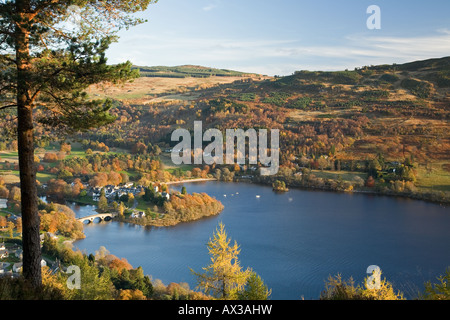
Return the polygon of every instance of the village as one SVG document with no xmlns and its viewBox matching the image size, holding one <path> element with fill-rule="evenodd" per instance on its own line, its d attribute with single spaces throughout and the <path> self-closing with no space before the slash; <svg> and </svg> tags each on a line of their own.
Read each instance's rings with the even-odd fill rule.
<svg viewBox="0 0 450 320">
<path fill-rule="evenodd" d="M 22 270 L 23 262 L 23 252 L 22 248 L 19 244 L 15 243 L 10 243 L 0 242 L 0 277 L 8 277 L 8 276 L 12 278 L 20 276 Z M 41 258 L 41 267 L 49 266 L 52 270 L 57 267 L 57 263 Z M 40 235 L 41 248 L 44 241 L 44 238 L 47 233 L 51 238 L 56 239 L 55 235 L 47 232 Z"/>
<path fill-rule="evenodd" d="M 119 201 L 122 197 L 126 197 L 127 195 L 132 194 L 135 196 L 141 192 L 145 192 L 146 187 L 140 185 L 136 186 L 132 183 L 127 183 L 122 185 L 116 186 L 112 185 L 108 185 L 104 187 L 94 187 L 84 186 L 89 190 L 87 194 L 92 197 L 92 200 L 98 202 L 101 195 L 103 189 L 108 202 Z M 158 186 L 152 186 L 154 192 L 167 200 L 170 200 L 170 193 L 163 191 L 161 191 L 162 187 Z"/>
<path fill-rule="evenodd" d="M 87 192 L 88 196 L 91 196 L 93 201 L 99 202 L 102 192 L 103 192 L 109 204 L 114 202 L 118 202 L 120 201 L 129 203 L 129 198 L 131 194 L 134 199 L 133 203 L 134 204 L 130 206 L 131 212 L 130 218 L 143 218 L 147 215 L 144 211 L 135 209 L 138 205 L 137 198 L 138 195 L 144 193 L 145 195 L 145 189 L 152 188 L 155 196 L 160 198 L 164 201 L 170 201 L 170 192 L 162 191 L 163 187 L 158 185 L 146 187 L 139 185 L 137 186 L 132 183 L 127 183 L 119 186 L 108 185 L 103 188 L 99 187 L 87 189 L 90 190 Z"/>
<path fill-rule="evenodd" d="M 152 188 L 155 196 L 160 197 L 166 201 L 170 200 L 170 193 L 162 190 L 167 190 L 167 188 L 158 185 L 147 187 L 131 183 L 127 183 L 119 186 L 109 185 L 102 187 L 92 187 L 86 184 L 84 186 L 87 196 L 92 199 L 92 201 L 98 203 L 103 192 L 109 204 L 126 199 L 131 195 L 135 198 L 134 205 L 130 207 L 131 211 L 131 218 L 142 218 L 146 216 L 145 212 L 136 209 L 137 203 L 136 197 L 142 193 L 148 188 Z M 0 239 L 0 277 L 8 276 L 11 277 L 16 277 L 20 275 L 23 263 L 22 260 L 22 247 L 16 243 L 5 243 L 4 239 Z M 51 265 L 51 269 L 55 267 L 54 263 L 43 258 L 41 261 L 41 267 Z M 41 234 L 41 247 L 45 236 L 47 234 L 52 238 L 57 238 L 57 235 L 47 232 Z M 17 219 L 17 215 L 12 214 L 8 217 L 11 221 Z M 1 200 L 5 200 L 1 202 L 2 207 L 6 208 L 7 199 L 0 199 Z M 41 186 L 45 189 L 46 185 L 45 184 Z"/>
</svg>

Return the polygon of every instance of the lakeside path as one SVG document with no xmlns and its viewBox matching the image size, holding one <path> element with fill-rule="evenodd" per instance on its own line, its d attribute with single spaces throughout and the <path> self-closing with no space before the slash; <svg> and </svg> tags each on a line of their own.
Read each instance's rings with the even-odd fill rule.
<svg viewBox="0 0 450 320">
<path fill-rule="evenodd" d="M 212 181 L 217 181 L 217 179 L 213 178 L 201 178 L 199 179 L 192 179 L 176 181 L 168 182 L 161 183 L 163 184 L 170 185 L 174 184 L 178 184 L 194 182 Z"/>
</svg>

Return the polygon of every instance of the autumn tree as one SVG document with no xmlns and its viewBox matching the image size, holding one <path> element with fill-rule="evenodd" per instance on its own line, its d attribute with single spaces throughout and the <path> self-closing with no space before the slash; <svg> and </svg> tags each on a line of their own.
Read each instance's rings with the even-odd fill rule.
<svg viewBox="0 0 450 320">
<path fill-rule="evenodd" d="M 22 218 L 20 217 L 18 217 L 16 221 L 16 226 L 17 234 L 18 232 L 21 236 L 22 234 Z"/>
<path fill-rule="evenodd" d="M 13 238 L 14 232 L 14 228 L 15 226 L 13 222 L 12 221 L 8 221 L 7 224 L 7 230 L 9 234 L 9 237 L 12 238 Z"/>
<path fill-rule="evenodd" d="M 211 264 L 203 268 L 204 273 L 197 273 L 191 269 L 192 274 L 197 275 L 198 287 L 204 290 L 205 293 L 210 294 L 219 299 L 236 299 L 239 292 L 243 289 L 250 274 L 250 269 L 243 270 L 238 259 L 240 249 L 237 243 L 230 245 L 231 239 L 228 238 L 225 229 L 224 224 L 220 223 L 213 236 L 209 241 L 207 245 L 209 253 L 211 257 Z"/>
<path fill-rule="evenodd" d="M 0 185 L 0 198 L 4 199 L 8 199 L 9 197 L 9 189 L 8 191 L 7 187 Z"/>
<path fill-rule="evenodd" d="M 108 201 L 105 195 L 103 194 L 99 197 L 98 206 L 99 210 L 104 211 L 106 211 L 108 208 Z"/>
<path fill-rule="evenodd" d="M 325 284 L 326 288 L 320 295 L 320 300 L 404 300 L 404 295 L 400 292 L 395 292 L 391 283 L 385 279 L 381 279 L 381 270 L 373 271 L 372 276 L 364 278 L 364 285 L 355 285 L 353 278 L 344 281 L 339 273 L 336 277 L 329 276 L 328 280 Z M 371 278 L 376 274 L 376 282 Z"/>
<path fill-rule="evenodd" d="M 119 216 L 119 217 L 123 217 L 124 215 L 125 207 L 123 203 L 124 202 L 120 202 L 119 206 L 118 207 L 118 211 L 117 209 Z"/>
<path fill-rule="evenodd" d="M 115 119 L 108 112 L 112 105 L 112 101 L 107 99 L 90 99 L 84 90 L 91 85 L 103 82 L 115 84 L 122 83 L 137 76 L 137 72 L 132 71 L 130 62 L 121 63 L 112 66 L 108 65 L 105 53 L 111 44 L 118 39 L 117 35 L 120 30 L 142 23 L 144 20 L 133 17 L 134 13 L 145 10 L 155 0 L 111 1 L 81 0 L 19 0 L 0 2 L 0 64 L 2 71 L 0 75 L 0 109 L 17 108 L 17 134 L 21 192 L 22 196 L 23 242 L 23 275 L 35 288 L 41 285 L 41 261 L 37 199 L 36 175 L 34 163 L 34 121 L 39 121 L 56 129 L 84 130 L 111 122 Z M 41 108 L 42 118 L 34 119 L 32 111 Z"/>
<path fill-rule="evenodd" d="M 19 187 L 13 186 L 10 191 L 9 194 L 8 200 L 11 201 L 21 201 L 21 191 Z"/>
</svg>

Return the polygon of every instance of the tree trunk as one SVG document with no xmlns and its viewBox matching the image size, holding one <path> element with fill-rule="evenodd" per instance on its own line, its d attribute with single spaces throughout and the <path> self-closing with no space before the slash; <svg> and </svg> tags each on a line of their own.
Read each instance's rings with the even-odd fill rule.
<svg viewBox="0 0 450 320">
<path fill-rule="evenodd" d="M 33 108 L 33 104 L 30 97 L 30 92 L 29 75 L 31 70 L 29 46 L 29 30 L 30 26 L 27 14 L 29 12 L 29 1 L 16 1 L 17 11 L 20 12 L 21 20 L 16 27 L 16 52 L 17 74 L 17 99 L 18 121 L 18 150 L 20 174 L 22 226 L 23 260 L 23 275 L 30 283 L 34 287 L 36 288 L 42 285 L 41 268 L 41 255 L 39 229 L 40 229 L 40 220 L 38 214 L 36 177 L 34 162 Z"/>
</svg>

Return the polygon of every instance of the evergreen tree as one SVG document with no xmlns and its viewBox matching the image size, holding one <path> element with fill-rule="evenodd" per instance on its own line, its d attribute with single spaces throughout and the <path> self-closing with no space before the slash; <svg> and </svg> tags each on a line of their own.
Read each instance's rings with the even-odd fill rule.
<svg viewBox="0 0 450 320">
<path fill-rule="evenodd" d="M 259 275 L 252 271 L 249 276 L 246 283 L 244 290 L 240 291 L 238 294 L 238 300 L 268 300 L 271 294 L 271 292 L 265 284 Z"/>
<path fill-rule="evenodd" d="M 450 285 L 449 287 L 450 279 L 450 267 L 446 269 L 445 274 L 440 276 L 437 278 L 438 282 L 436 283 L 432 283 L 429 281 L 425 283 L 425 292 L 421 296 L 422 299 L 427 300 L 450 300 Z"/>
<path fill-rule="evenodd" d="M 91 85 L 103 82 L 116 84 L 137 77 L 137 72 L 132 71 L 130 62 L 108 66 L 105 53 L 111 43 L 118 40 L 117 34 L 121 30 L 142 23 L 142 19 L 133 18 L 133 14 L 146 9 L 153 0 L 115 1 L 80 0 L 19 0 L 15 1 L 1 1 L 0 6 L 0 64 L 2 71 L 0 75 L 0 109 L 17 108 L 17 134 L 21 192 L 22 192 L 23 244 L 23 276 L 35 287 L 41 286 L 42 281 L 40 261 L 41 257 L 39 235 L 39 218 L 37 204 L 37 191 L 34 161 L 34 120 L 39 121 L 56 129 L 84 130 L 111 122 L 115 119 L 108 112 L 112 105 L 112 100 L 90 99 L 84 90 Z M 32 111 L 37 108 L 42 109 L 42 118 L 34 119 Z"/>
</svg>

